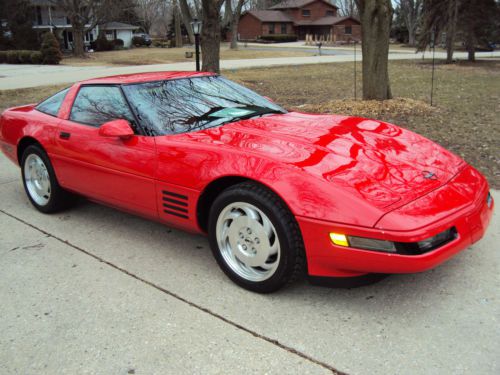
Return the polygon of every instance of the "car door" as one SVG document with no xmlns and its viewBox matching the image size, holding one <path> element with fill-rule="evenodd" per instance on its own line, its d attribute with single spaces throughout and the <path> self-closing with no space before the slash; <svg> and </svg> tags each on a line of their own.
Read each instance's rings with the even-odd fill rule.
<svg viewBox="0 0 500 375">
<path fill-rule="evenodd" d="M 77 93 L 70 111 L 61 121 L 56 136 L 56 144 L 57 174 L 60 184 L 64 187 L 88 197 L 120 208 L 151 217 L 157 217 L 154 176 L 157 162 L 156 148 L 154 138 L 141 135 L 136 130 L 136 121 L 119 85 L 82 85 Z M 129 121 L 136 135 L 128 139 L 122 139 L 118 137 L 106 137 L 99 135 L 99 127 L 106 122 L 118 119 L 124 119 Z"/>
</svg>

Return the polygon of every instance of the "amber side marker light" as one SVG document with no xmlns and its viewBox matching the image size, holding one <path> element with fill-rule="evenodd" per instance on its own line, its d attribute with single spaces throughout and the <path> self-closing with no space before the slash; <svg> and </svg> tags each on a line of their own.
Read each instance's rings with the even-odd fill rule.
<svg viewBox="0 0 500 375">
<path fill-rule="evenodd" d="M 336 245 L 348 247 L 349 245 L 347 238 L 344 234 L 332 233 L 330 233 L 330 238 L 332 242 Z"/>
</svg>

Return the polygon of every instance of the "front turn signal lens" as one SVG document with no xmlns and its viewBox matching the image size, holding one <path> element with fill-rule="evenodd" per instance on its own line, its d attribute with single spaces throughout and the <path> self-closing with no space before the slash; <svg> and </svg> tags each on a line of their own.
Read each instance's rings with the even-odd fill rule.
<svg viewBox="0 0 500 375">
<path fill-rule="evenodd" d="M 330 233 L 330 238 L 332 242 L 336 245 L 347 247 L 349 246 L 349 244 L 347 238 L 344 234 L 332 233 Z"/>
</svg>

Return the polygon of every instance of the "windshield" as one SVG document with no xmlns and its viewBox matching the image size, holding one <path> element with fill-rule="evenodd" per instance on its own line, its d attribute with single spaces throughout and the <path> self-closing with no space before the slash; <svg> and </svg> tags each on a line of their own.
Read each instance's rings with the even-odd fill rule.
<svg viewBox="0 0 500 375">
<path fill-rule="evenodd" d="M 123 89 L 131 105 L 147 134 L 152 136 L 183 133 L 221 125 L 242 119 L 276 113 L 287 113 L 284 109 L 250 90 L 229 80 L 219 76 L 206 76 L 137 84 L 124 85 Z"/>
</svg>

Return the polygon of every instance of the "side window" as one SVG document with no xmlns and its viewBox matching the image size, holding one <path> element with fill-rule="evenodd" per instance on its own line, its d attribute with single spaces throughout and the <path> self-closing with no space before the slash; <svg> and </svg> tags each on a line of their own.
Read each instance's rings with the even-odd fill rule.
<svg viewBox="0 0 500 375">
<path fill-rule="evenodd" d="M 68 88 L 61 91 L 50 97 L 36 106 L 36 109 L 41 112 L 54 116 L 57 116 L 60 108 L 70 88 Z"/>
<path fill-rule="evenodd" d="M 134 126 L 134 118 L 125 100 L 119 87 L 115 86 L 82 86 L 79 91 L 71 109 L 70 120 L 81 123 L 97 127 L 106 122 L 117 119 L 123 119 L 127 120 Z"/>
</svg>

